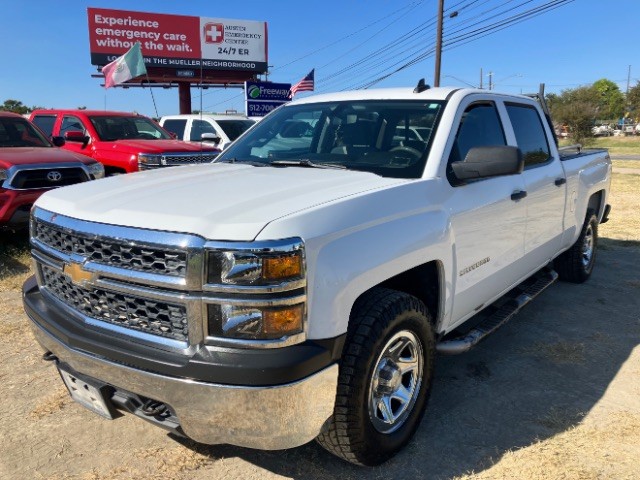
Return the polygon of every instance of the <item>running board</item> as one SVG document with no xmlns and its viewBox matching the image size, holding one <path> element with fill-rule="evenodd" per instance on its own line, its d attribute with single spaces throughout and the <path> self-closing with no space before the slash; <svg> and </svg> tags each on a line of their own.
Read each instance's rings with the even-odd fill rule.
<svg viewBox="0 0 640 480">
<path fill-rule="evenodd" d="M 436 352 L 447 355 L 461 354 L 469 350 L 512 318 L 527 304 L 558 279 L 558 274 L 552 269 L 543 269 L 509 292 L 506 296 L 512 296 L 493 313 L 467 333 L 454 338 L 443 340 L 436 345 Z"/>
</svg>

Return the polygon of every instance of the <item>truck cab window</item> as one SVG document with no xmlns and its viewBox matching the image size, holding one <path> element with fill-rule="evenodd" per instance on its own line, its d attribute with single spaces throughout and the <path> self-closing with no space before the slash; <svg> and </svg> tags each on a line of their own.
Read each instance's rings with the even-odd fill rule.
<svg viewBox="0 0 640 480">
<path fill-rule="evenodd" d="M 205 121 L 201 120 L 194 120 L 192 124 L 190 136 L 190 141 L 194 141 L 199 142 L 202 140 L 202 134 L 207 133 L 211 133 L 217 135 L 217 133 L 215 129 L 212 125 Z"/>
<path fill-rule="evenodd" d="M 82 124 L 81 120 L 74 116 L 64 116 L 60 129 L 60 134 L 63 135 L 67 132 L 72 132 L 76 131 L 84 134 L 85 130 Z"/>
<path fill-rule="evenodd" d="M 55 123 L 56 119 L 56 115 L 36 115 L 33 119 L 33 123 L 43 131 L 47 136 L 51 136 L 53 134 L 53 130 Z"/>
<path fill-rule="evenodd" d="M 506 139 L 498 113 L 493 103 L 477 103 L 469 106 L 464 112 L 458 128 L 448 161 L 447 173 L 447 177 L 451 183 L 457 183 L 450 166 L 451 163 L 464 160 L 470 149 L 474 147 L 485 146 L 497 146 L 506 145 Z"/>
<path fill-rule="evenodd" d="M 186 119 L 167 119 L 162 126 L 168 131 L 175 134 L 177 139 L 183 140 L 187 121 Z"/>
<path fill-rule="evenodd" d="M 518 146 L 522 152 L 525 164 L 525 168 L 535 165 L 546 163 L 551 157 L 546 135 L 538 113 L 534 107 L 529 105 L 513 104 L 506 104 L 507 111 L 512 124 Z"/>
</svg>

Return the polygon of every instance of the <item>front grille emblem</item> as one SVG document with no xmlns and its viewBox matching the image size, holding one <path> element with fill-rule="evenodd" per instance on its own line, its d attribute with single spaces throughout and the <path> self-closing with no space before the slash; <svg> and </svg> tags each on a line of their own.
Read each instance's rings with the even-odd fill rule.
<svg viewBox="0 0 640 480">
<path fill-rule="evenodd" d="M 61 180 L 62 178 L 62 174 L 58 171 L 52 170 L 47 173 L 47 179 L 52 182 L 57 182 Z"/>
<path fill-rule="evenodd" d="M 73 284 L 80 286 L 86 283 L 91 281 L 93 278 L 93 273 L 88 271 L 84 269 L 82 264 L 76 263 L 71 263 L 69 264 L 64 264 L 63 271 L 64 275 L 70 279 Z"/>
</svg>

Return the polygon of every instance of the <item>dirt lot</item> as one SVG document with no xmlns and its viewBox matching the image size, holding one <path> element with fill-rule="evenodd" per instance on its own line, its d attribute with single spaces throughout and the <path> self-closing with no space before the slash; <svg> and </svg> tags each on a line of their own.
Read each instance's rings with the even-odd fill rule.
<svg viewBox="0 0 640 480">
<path fill-rule="evenodd" d="M 181 479 L 242 478 L 266 480 L 273 478 L 314 479 L 468 478 L 477 479 L 640 479 L 640 275 L 640 238 L 639 207 L 640 175 L 614 174 L 612 221 L 602 226 L 597 265 L 592 279 L 584 285 L 555 284 L 510 323 L 465 356 L 438 358 L 434 387 L 428 411 L 415 438 L 401 454 L 380 468 L 358 469 L 331 456 L 313 443 L 288 451 L 264 452 L 228 446 L 203 446 L 176 439 L 130 415 L 114 421 L 104 420 L 70 401 L 53 367 L 40 359 L 42 351 L 35 344 L 21 306 L 19 286 L 29 271 L 25 242 L 7 235 L 0 236 L 0 440 L 0 478 L 23 479 L 43 478 L 62 479 L 174 478 Z"/>
</svg>

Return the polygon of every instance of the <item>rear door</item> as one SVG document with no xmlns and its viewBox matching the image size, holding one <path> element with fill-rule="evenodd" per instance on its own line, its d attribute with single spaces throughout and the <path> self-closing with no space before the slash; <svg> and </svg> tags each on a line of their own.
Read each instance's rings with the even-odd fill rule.
<svg viewBox="0 0 640 480">
<path fill-rule="evenodd" d="M 509 102 L 504 105 L 509 117 L 516 144 L 520 149 L 526 164 L 522 174 L 527 195 L 523 202 L 526 206 L 525 254 L 523 260 L 526 269 L 531 272 L 547 264 L 561 248 L 566 192 L 566 180 L 560 159 L 552 155 L 547 131 L 538 110 L 534 105 Z"/>
<path fill-rule="evenodd" d="M 512 198 L 512 194 L 525 190 L 522 175 L 510 175 L 476 180 L 461 184 L 457 182 L 450 166 L 447 167 L 447 177 L 452 187 L 451 197 L 448 202 L 454 242 L 455 271 L 453 281 L 455 299 L 452 309 L 452 328 L 468 318 L 481 309 L 520 279 L 523 273 L 519 262 L 523 256 L 526 219 L 525 204 L 520 200 Z M 461 104 L 462 112 L 454 123 L 453 131 L 457 132 L 450 149 L 448 165 L 455 161 L 463 160 L 472 147 L 507 145 L 507 139 L 499 110 L 493 101 L 467 101 Z"/>
</svg>

